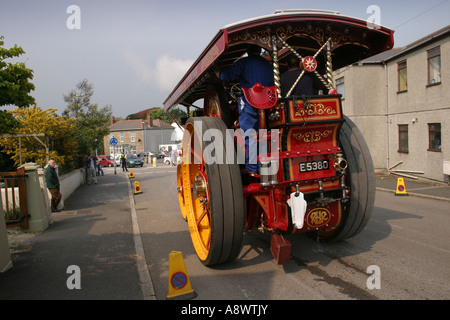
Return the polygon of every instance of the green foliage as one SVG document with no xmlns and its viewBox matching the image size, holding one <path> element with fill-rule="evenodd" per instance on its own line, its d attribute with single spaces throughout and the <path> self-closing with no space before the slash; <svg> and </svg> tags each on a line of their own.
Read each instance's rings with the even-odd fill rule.
<svg viewBox="0 0 450 320">
<path fill-rule="evenodd" d="M 3 134 L 14 134 L 18 128 L 22 126 L 20 122 L 16 120 L 12 114 L 7 112 L 4 110 L 0 110 L 0 135 Z"/>
<path fill-rule="evenodd" d="M 35 103 L 34 98 L 28 94 L 36 88 L 29 80 L 33 79 L 33 70 L 25 67 L 25 63 L 19 62 L 15 63 L 5 62 L 5 59 L 15 58 L 25 53 L 24 50 L 16 45 L 9 49 L 4 49 L 4 37 L 0 35 L 0 106 L 9 105 L 14 105 L 20 107 L 29 106 Z"/>
<path fill-rule="evenodd" d="M 178 122 L 179 124 L 180 119 L 184 117 L 187 117 L 187 113 L 184 111 L 180 109 L 173 109 L 168 112 L 161 108 L 154 108 L 149 111 L 151 115 L 153 120 L 159 119 L 165 122 L 170 124 L 174 122 Z M 129 120 L 136 119 L 140 119 L 140 113 L 135 113 L 127 116 L 126 119 Z M 145 115 L 145 119 L 143 120 L 147 120 L 147 115 Z"/>
<path fill-rule="evenodd" d="M 112 113 L 112 105 L 107 105 L 100 109 L 97 104 L 91 104 L 91 98 L 94 94 L 93 85 L 88 82 L 88 80 L 84 79 L 76 85 L 76 89 L 72 90 L 66 95 L 64 95 L 64 99 L 68 106 L 63 112 L 63 116 L 70 116 L 76 120 L 76 125 L 78 129 L 75 134 L 79 145 L 78 151 L 80 155 L 95 153 L 95 148 L 97 144 L 101 148 L 97 151 L 103 153 L 103 139 L 105 135 L 109 134 L 109 130 L 108 126 Z"/>
<path fill-rule="evenodd" d="M 19 148 L 18 137 L 8 137 L 0 138 L 0 146 L 11 158 L 16 166 L 20 165 L 20 152 L 22 159 L 22 163 L 30 162 L 34 162 L 42 166 L 46 165 L 47 157 L 51 158 L 61 165 L 66 165 L 70 163 L 78 156 L 77 150 L 77 141 L 73 138 L 77 128 L 74 123 L 74 119 L 56 115 L 56 109 L 51 109 L 43 110 L 36 106 L 19 108 L 7 112 L 14 116 L 22 125 L 18 128 L 16 133 L 25 135 L 41 133 L 47 133 L 52 139 L 51 147 L 48 154 L 47 154 L 44 146 L 35 137 L 27 136 L 21 137 L 21 148 Z M 38 137 L 41 141 L 46 139 L 43 137 Z"/>
</svg>

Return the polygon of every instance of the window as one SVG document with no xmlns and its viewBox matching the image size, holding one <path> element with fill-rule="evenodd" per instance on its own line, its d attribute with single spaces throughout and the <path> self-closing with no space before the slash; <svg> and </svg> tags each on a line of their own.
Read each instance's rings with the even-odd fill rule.
<svg viewBox="0 0 450 320">
<path fill-rule="evenodd" d="M 429 132 L 429 146 L 428 150 L 431 151 L 435 151 L 440 152 L 441 150 L 441 124 L 439 123 L 430 123 L 432 124 L 428 124 Z"/>
<path fill-rule="evenodd" d="M 345 95 L 344 81 L 344 77 L 340 77 L 342 78 L 336 79 L 335 84 L 336 82 L 336 89 L 338 92 L 338 93 L 342 95 L 342 99 L 344 99 Z"/>
<path fill-rule="evenodd" d="M 398 125 L 399 133 L 399 145 L 398 152 L 408 153 L 409 152 L 408 139 L 408 125 Z"/>
<path fill-rule="evenodd" d="M 120 134 L 120 142 L 124 142 L 124 134 L 122 131 Z"/>
<path fill-rule="evenodd" d="M 398 92 L 402 92 L 407 91 L 407 65 L 406 61 L 403 61 L 398 63 Z"/>
<path fill-rule="evenodd" d="M 428 85 L 430 85 L 437 84 L 441 82 L 441 64 L 440 47 L 438 47 L 427 51 L 428 61 Z"/>
<path fill-rule="evenodd" d="M 135 138 L 136 134 L 135 132 L 131 132 L 131 142 L 135 142 Z"/>
</svg>

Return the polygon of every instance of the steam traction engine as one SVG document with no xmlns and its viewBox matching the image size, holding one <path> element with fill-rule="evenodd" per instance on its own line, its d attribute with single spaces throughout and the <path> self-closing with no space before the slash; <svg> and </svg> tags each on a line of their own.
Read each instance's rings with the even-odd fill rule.
<svg viewBox="0 0 450 320">
<path fill-rule="evenodd" d="M 341 96 L 336 92 L 333 77 L 333 70 L 391 48 L 393 44 L 393 31 L 383 27 L 368 27 L 365 21 L 343 16 L 336 12 L 288 10 L 226 26 L 216 36 L 183 78 L 165 102 L 166 110 L 178 104 L 185 106 L 196 115 L 186 120 L 183 141 L 183 162 L 178 166 L 177 179 L 179 200 L 183 218 L 187 220 L 194 248 L 200 260 L 207 266 L 234 260 L 240 253 L 244 231 L 256 229 L 272 234 L 271 250 L 278 264 L 288 264 L 290 256 L 290 243 L 283 237 L 288 234 L 310 232 L 325 240 L 332 241 L 346 239 L 357 235 L 366 225 L 372 212 L 375 193 L 375 184 L 372 160 L 364 139 L 355 124 L 342 113 Z M 270 54 L 267 58 L 272 62 L 276 87 L 275 98 L 259 106 L 259 144 L 264 143 L 268 151 L 257 156 L 261 171 L 256 174 L 241 173 L 240 153 L 243 148 L 243 137 L 239 134 L 238 113 L 236 99 L 237 83 L 221 83 L 213 72 L 230 66 L 245 53 L 245 44 L 258 45 Z M 297 97 L 291 95 L 281 96 L 280 76 L 286 69 L 286 59 L 290 53 L 300 58 L 302 70 L 298 80 L 307 72 L 316 79 L 317 95 Z M 197 107 L 194 103 L 200 99 L 204 100 L 203 108 Z"/>
</svg>

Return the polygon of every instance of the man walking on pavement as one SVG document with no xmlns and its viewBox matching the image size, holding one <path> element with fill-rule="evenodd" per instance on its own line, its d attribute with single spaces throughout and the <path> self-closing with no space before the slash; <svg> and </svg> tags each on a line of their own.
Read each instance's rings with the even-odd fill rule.
<svg viewBox="0 0 450 320">
<path fill-rule="evenodd" d="M 56 163 L 52 158 L 48 163 L 48 165 L 45 171 L 45 175 L 47 187 L 52 196 L 51 201 L 51 212 L 57 212 L 61 211 L 57 209 L 57 207 L 61 200 L 62 196 L 59 189 L 60 189 L 60 185 L 58 176 L 56 170 Z"/>
</svg>

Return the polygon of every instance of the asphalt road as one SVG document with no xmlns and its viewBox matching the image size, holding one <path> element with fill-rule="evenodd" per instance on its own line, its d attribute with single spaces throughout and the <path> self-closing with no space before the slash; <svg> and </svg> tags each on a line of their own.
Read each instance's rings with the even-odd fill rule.
<svg viewBox="0 0 450 320">
<path fill-rule="evenodd" d="M 245 234 L 242 250 L 237 260 L 232 263 L 212 268 L 203 266 L 196 256 L 191 242 L 187 224 L 181 217 L 176 189 L 176 168 L 167 166 L 150 167 L 132 169 L 144 193 L 134 196 L 142 242 L 157 299 L 165 299 L 168 293 L 169 253 L 174 250 L 182 252 L 191 284 L 199 299 L 210 300 L 292 300 L 303 299 L 324 300 L 359 299 L 363 300 L 390 299 L 450 299 L 450 273 L 448 267 L 450 260 L 450 220 L 447 202 L 413 197 L 396 197 L 386 192 L 377 192 L 374 212 L 365 230 L 355 238 L 334 244 L 321 243 L 304 234 L 288 237 L 293 246 L 291 263 L 285 266 L 276 265 L 270 251 L 270 237 L 256 231 Z"/>
</svg>

